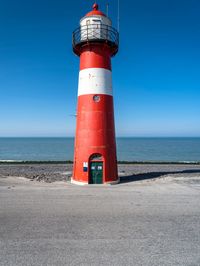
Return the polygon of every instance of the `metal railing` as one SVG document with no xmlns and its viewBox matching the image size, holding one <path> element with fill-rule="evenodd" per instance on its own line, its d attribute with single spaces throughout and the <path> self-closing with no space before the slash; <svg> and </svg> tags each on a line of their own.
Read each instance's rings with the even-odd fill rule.
<svg viewBox="0 0 200 266">
<path fill-rule="evenodd" d="M 107 42 L 109 45 L 110 46 L 116 49 L 116 51 L 118 50 L 119 42 L 119 34 L 117 30 L 110 26 L 102 24 L 92 24 L 88 25 L 82 26 L 76 29 L 73 33 L 73 48 L 75 49 L 83 43 L 88 42 Z"/>
</svg>

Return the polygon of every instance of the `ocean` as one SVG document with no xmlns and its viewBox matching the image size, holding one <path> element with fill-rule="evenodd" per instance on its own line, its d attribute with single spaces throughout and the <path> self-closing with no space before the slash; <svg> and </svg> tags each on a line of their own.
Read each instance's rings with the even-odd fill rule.
<svg viewBox="0 0 200 266">
<path fill-rule="evenodd" d="M 200 138 L 117 138 L 117 147 L 118 161 L 159 162 L 200 162 Z M 73 160 L 73 152 L 74 138 L 0 138 L 0 161 L 8 160 L 17 161 L 60 161 Z"/>
</svg>

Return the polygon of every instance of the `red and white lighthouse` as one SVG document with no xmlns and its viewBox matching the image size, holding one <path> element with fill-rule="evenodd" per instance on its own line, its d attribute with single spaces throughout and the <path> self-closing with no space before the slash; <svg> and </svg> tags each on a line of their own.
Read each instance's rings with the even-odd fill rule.
<svg viewBox="0 0 200 266">
<path fill-rule="evenodd" d="M 111 59 L 118 51 L 119 35 L 117 31 L 112 26 L 112 22 L 105 14 L 98 10 L 98 5 L 95 3 L 92 11 L 87 14 L 80 21 L 80 27 L 73 32 L 73 50 L 76 55 L 80 56 L 80 67 L 78 93 L 77 116 L 77 120 L 75 141 L 74 160 L 72 182 L 76 184 L 100 184 L 104 183 L 111 184 L 118 183 L 119 181 L 117 170 L 116 144 L 115 135 L 114 114 L 112 84 Z"/>
</svg>

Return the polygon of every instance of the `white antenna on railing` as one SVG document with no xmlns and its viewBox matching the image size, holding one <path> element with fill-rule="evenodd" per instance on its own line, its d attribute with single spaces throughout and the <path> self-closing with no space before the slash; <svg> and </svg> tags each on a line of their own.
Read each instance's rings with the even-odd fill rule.
<svg viewBox="0 0 200 266">
<path fill-rule="evenodd" d="M 120 29 L 120 0 L 118 0 L 118 14 L 117 17 L 118 15 L 117 21 L 117 23 L 118 27 L 117 25 L 118 31 L 119 33 Z"/>
</svg>

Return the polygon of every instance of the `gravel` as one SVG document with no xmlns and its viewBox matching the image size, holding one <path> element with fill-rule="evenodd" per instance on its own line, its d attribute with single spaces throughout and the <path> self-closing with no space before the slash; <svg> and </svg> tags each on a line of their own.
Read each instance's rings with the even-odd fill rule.
<svg viewBox="0 0 200 266">
<path fill-rule="evenodd" d="M 175 176 L 200 176 L 200 165 L 170 164 L 119 164 L 118 167 L 119 176 L 121 177 L 121 181 L 122 183 L 141 180 L 161 178 L 168 175 Z M 33 181 L 45 182 L 50 183 L 58 181 L 70 181 L 72 173 L 72 164 L 16 164 L 18 165 L 12 164 L 5 165 L 1 164 L 0 167 L 0 177 L 4 178 L 10 176 L 20 177 L 24 177 Z"/>
</svg>

